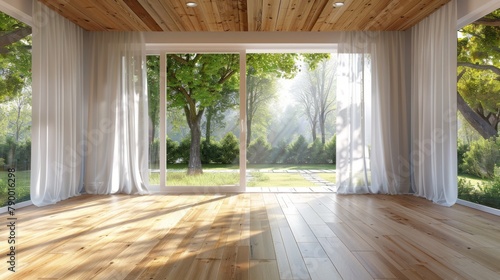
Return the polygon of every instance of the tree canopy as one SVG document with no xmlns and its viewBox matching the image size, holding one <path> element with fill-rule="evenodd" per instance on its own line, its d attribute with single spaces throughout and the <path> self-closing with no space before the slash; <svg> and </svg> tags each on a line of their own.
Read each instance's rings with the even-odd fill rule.
<svg viewBox="0 0 500 280">
<path fill-rule="evenodd" d="M 239 54 L 204 54 L 193 53 L 189 54 L 167 54 L 167 106 L 170 111 L 181 110 L 184 114 L 185 119 L 190 131 L 190 159 L 188 163 L 188 174 L 197 174 L 202 173 L 200 152 L 201 140 L 201 123 L 203 116 L 205 121 L 205 135 L 208 139 L 211 134 L 211 123 L 222 120 L 225 112 L 235 107 L 239 102 Z M 286 54 L 247 54 L 247 117 L 249 121 L 247 128 L 250 140 L 251 134 L 251 124 L 256 114 L 261 114 L 265 115 L 265 111 L 275 93 L 274 81 L 279 78 L 293 78 L 301 69 L 299 61 L 304 61 L 303 65 L 309 65 L 313 67 L 322 59 L 330 56 L 326 54 Z"/>
<path fill-rule="evenodd" d="M 314 70 L 307 71 L 301 80 L 297 81 L 296 90 L 294 96 L 301 108 L 303 114 L 307 119 L 311 129 L 312 140 L 315 141 L 317 136 L 317 130 L 319 124 L 319 131 L 321 135 L 321 143 L 326 144 L 326 123 L 328 115 L 334 112 L 335 106 L 335 98 L 336 64 L 334 60 L 323 59 Z"/>
<path fill-rule="evenodd" d="M 459 30 L 458 49 L 458 108 L 464 117 L 479 133 L 483 138 L 489 138 L 497 135 L 500 121 L 500 10 L 497 10 L 467 26 Z"/>
<path fill-rule="evenodd" d="M 230 104 L 221 100 L 227 100 L 233 98 L 230 96 L 238 94 L 239 80 L 237 76 L 239 69 L 239 56 L 235 54 L 195 54 L 171 54 L 167 55 L 167 103 L 169 107 L 183 109 L 191 134 L 190 151 L 190 156 L 188 164 L 188 175 L 194 175 L 202 173 L 200 148 L 201 144 L 201 130 L 200 126 L 203 115 L 207 109 L 218 104 Z M 218 110 L 224 110 L 223 107 Z"/>
<path fill-rule="evenodd" d="M 31 80 L 31 27 L 5 14 L 0 12 L 0 102 L 8 101 L 21 93 L 23 89 Z"/>
<path fill-rule="evenodd" d="M 307 53 L 303 54 L 295 53 L 256 53 L 247 55 L 247 101 L 246 105 L 247 119 L 247 145 L 248 147 L 253 138 L 252 134 L 254 122 L 257 116 L 262 115 L 266 115 L 270 101 L 274 99 L 276 95 L 276 90 L 275 83 L 278 78 L 290 79 L 296 76 L 301 70 L 301 64 L 313 70 L 321 60 L 329 57 L 329 54 L 323 53 Z"/>
</svg>

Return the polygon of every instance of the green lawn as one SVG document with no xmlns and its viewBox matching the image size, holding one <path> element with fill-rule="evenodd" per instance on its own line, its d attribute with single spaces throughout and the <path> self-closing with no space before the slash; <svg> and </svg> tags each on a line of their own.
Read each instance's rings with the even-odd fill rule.
<svg viewBox="0 0 500 280">
<path fill-rule="evenodd" d="M 480 178 L 466 174 L 460 174 L 462 175 L 458 175 L 458 179 L 463 179 L 471 183 L 472 186 L 477 187 L 478 185 L 482 185 L 484 183 L 491 182 L 491 180 L 485 179 Z"/>
<path fill-rule="evenodd" d="M 239 169 L 239 165 L 207 164 L 203 165 L 203 170 L 208 171 L 199 176 L 187 176 L 184 171 L 187 171 L 187 164 L 167 164 L 167 186 L 212 186 L 235 185 L 239 183 L 239 173 L 223 172 L 213 172 L 216 171 L 233 171 Z M 268 173 L 252 172 L 253 180 L 248 183 L 248 187 L 308 187 L 315 185 L 304 178 L 299 174 L 291 173 Z M 248 164 L 246 169 L 253 170 L 273 171 L 278 170 L 334 170 L 336 165 L 328 164 L 305 164 L 301 165 L 293 164 Z M 335 183 L 336 177 L 334 173 L 318 173 L 322 179 Z M 159 176 L 159 172 L 152 172 L 150 175 L 150 185 L 159 185 L 160 181 Z"/>
<path fill-rule="evenodd" d="M 25 201 L 30 200 L 30 171 L 17 171 L 13 174 L 15 174 L 15 183 L 16 197 L 17 197 L 16 201 L 17 203 Z M 8 171 L 0 171 L 0 207 L 6 206 L 8 199 L 7 185 L 8 181 Z"/>
<path fill-rule="evenodd" d="M 332 183 L 336 183 L 336 173 L 316 173 L 317 176 L 324 180 L 328 181 Z"/>
<path fill-rule="evenodd" d="M 167 172 L 167 186 L 233 186 L 239 184 L 240 177 L 238 172 L 206 172 L 200 175 L 194 176 L 189 176 L 184 172 Z M 150 185 L 159 185 L 160 181 L 159 176 L 159 171 L 154 173 L 150 173 Z"/>
<path fill-rule="evenodd" d="M 316 186 L 312 182 L 305 180 L 300 174 L 282 173 L 269 173 L 251 172 L 253 179 L 248 183 L 248 187 L 309 187 Z"/>
</svg>

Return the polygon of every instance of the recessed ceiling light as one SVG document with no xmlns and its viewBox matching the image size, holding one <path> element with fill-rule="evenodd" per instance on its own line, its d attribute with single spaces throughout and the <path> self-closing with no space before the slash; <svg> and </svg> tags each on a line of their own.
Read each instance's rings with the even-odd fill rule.
<svg viewBox="0 0 500 280">
<path fill-rule="evenodd" d="M 336 7 L 340 7 L 344 5 L 344 2 L 334 2 L 334 6 Z"/>
<path fill-rule="evenodd" d="M 186 6 L 191 7 L 196 7 L 197 5 L 197 3 L 195 2 L 188 2 L 187 1 Z"/>
</svg>

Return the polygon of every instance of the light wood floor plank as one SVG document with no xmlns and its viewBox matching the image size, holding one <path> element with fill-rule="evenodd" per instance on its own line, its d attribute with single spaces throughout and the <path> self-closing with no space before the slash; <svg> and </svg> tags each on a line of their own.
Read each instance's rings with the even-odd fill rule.
<svg viewBox="0 0 500 280">
<path fill-rule="evenodd" d="M 304 258 L 305 262 L 310 275 L 312 280 L 339 280 L 343 279 L 338 272 L 335 267 L 331 262 L 330 258 Z"/>
</svg>

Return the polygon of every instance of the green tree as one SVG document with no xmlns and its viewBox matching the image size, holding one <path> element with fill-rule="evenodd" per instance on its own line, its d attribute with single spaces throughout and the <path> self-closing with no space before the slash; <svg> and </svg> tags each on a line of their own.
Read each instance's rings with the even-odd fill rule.
<svg viewBox="0 0 500 280">
<path fill-rule="evenodd" d="M 248 162 L 253 164 L 257 163 L 261 164 L 267 162 L 271 152 L 272 148 L 271 146 L 264 137 L 258 137 L 257 139 L 253 140 L 251 144 L 248 146 L 247 151 L 247 156 Z"/>
<path fill-rule="evenodd" d="M 500 139 L 481 139 L 477 141 L 470 144 L 469 150 L 465 152 L 463 156 L 461 169 L 467 173 L 473 175 L 483 178 L 493 178 L 495 165 L 500 164 Z"/>
<path fill-rule="evenodd" d="M 326 141 L 326 127 L 327 117 L 335 110 L 335 82 L 336 65 L 333 60 L 323 59 L 317 66 L 315 69 L 307 71 L 302 78 L 297 81 L 297 89 L 294 93 L 294 98 L 298 103 L 307 119 L 311 129 L 312 140 L 315 141 L 317 136 L 318 125 L 321 136 L 321 143 L 324 145 Z"/>
<path fill-rule="evenodd" d="M 467 121 L 484 138 L 488 138 L 496 136 L 498 132 L 500 120 L 500 9 L 499 9 L 469 25 L 461 29 L 458 41 L 458 94 L 457 98 L 459 110 Z"/>
<path fill-rule="evenodd" d="M 247 89 L 246 110 L 247 114 L 247 138 L 246 145 L 249 146 L 252 140 L 252 127 L 257 115 L 265 114 L 269 107 L 270 101 L 274 99 L 276 95 L 276 90 L 275 83 L 278 78 L 292 79 L 301 69 L 299 65 L 301 61 L 305 62 L 310 67 L 314 69 L 321 60 L 329 57 L 329 54 L 319 53 L 308 54 L 286 53 L 269 53 L 265 54 L 247 54 L 247 75 L 246 75 Z"/>
<path fill-rule="evenodd" d="M 315 139 L 309 146 L 308 149 L 307 162 L 310 163 L 316 164 L 327 163 L 327 160 L 325 150 L 325 146 L 319 139 Z"/>
<path fill-rule="evenodd" d="M 235 163 L 236 159 L 238 158 L 239 152 L 239 143 L 238 139 L 233 133 L 229 132 L 223 138 L 220 142 L 221 152 L 220 158 L 220 162 L 223 164 L 228 164 Z"/>
<path fill-rule="evenodd" d="M 31 80 L 31 27 L 9 16 L 4 13 L 0 12 L 0 102 L 4 102 L 9 100 L 20 94 L 26 85 L 30 84 Z"/>
<path fill-rule="evenodd" d="M 168 107 L 181 108 L 184 112 L 185 117 L 190 130 L 190 142 L 188 168 L 188 175 L 202 174 L 201 155 L 200 151 L 201 143 L 201 120 L 207 108 L 216 105 L 219 100 L 228 98 L 227 94 L 233 92 L 237 92 L 239 84 L 237 74 L 239 70 L 239 56 L 236 54 L 169 54 L 167 57 L 167 83 Z"/>
<path fill-rule="evenodd" d="M 147 66 L 147 76 L 148 98 L 148 113 L 150 122 L 149 133 L 149 141 L 150 147 L 153 143 L 159 126 L 160 98 L 160 56 L 147 56 L 146 64 Z"/>
<path fill-rule="evenodd" d="M 3 158 L 6 164 L 18 168 L 17 162 L 23 162 L 22 168 L 25 169 L 29 158 L 29 153 L 25 152 L 31 147 L 30 142 L 31 110 L 31 27 L 5 14 L 0 12 L 0 147 L 0 158 Z"/>
<path fill-rule="evenodd" d="M 309 163 L 308 160 L 307 156 L 308 150 L 308 144 L 304 136 L 303 135 L 299 135 L 299 137 L 291 144 L 290 145 L 288 152 L 287 159 L 287 163 L 294 164 L 300 164 Z"/>
<path fill-rule="evenodd" d="M 205 137 L 208 142 L 212 141 L 211 140 L 213 125 L 216 124 L 222 129 L 225 125 L 224 121 L 225 117 L 225 112 L 229 109 L 233 109 L 239 102 L 239 91 L 234 90 L 234 85 L 230 84 L 224 84 L 222 95 L 224 98 L 219 99 L 212 105 L 206 108 L 205 121 Z"/>
<path fill-rule="evenodd" d="M 0 116 L 2 120 L 0 122 L 0 128 L 8 137 L 12 137 L 16 142 L 23 141 L 30 138 L 31 114 L 31 90 L 27 89 L 20 94 L 12 98 L 10 101 L 0 104 Z"/>
</svg>

